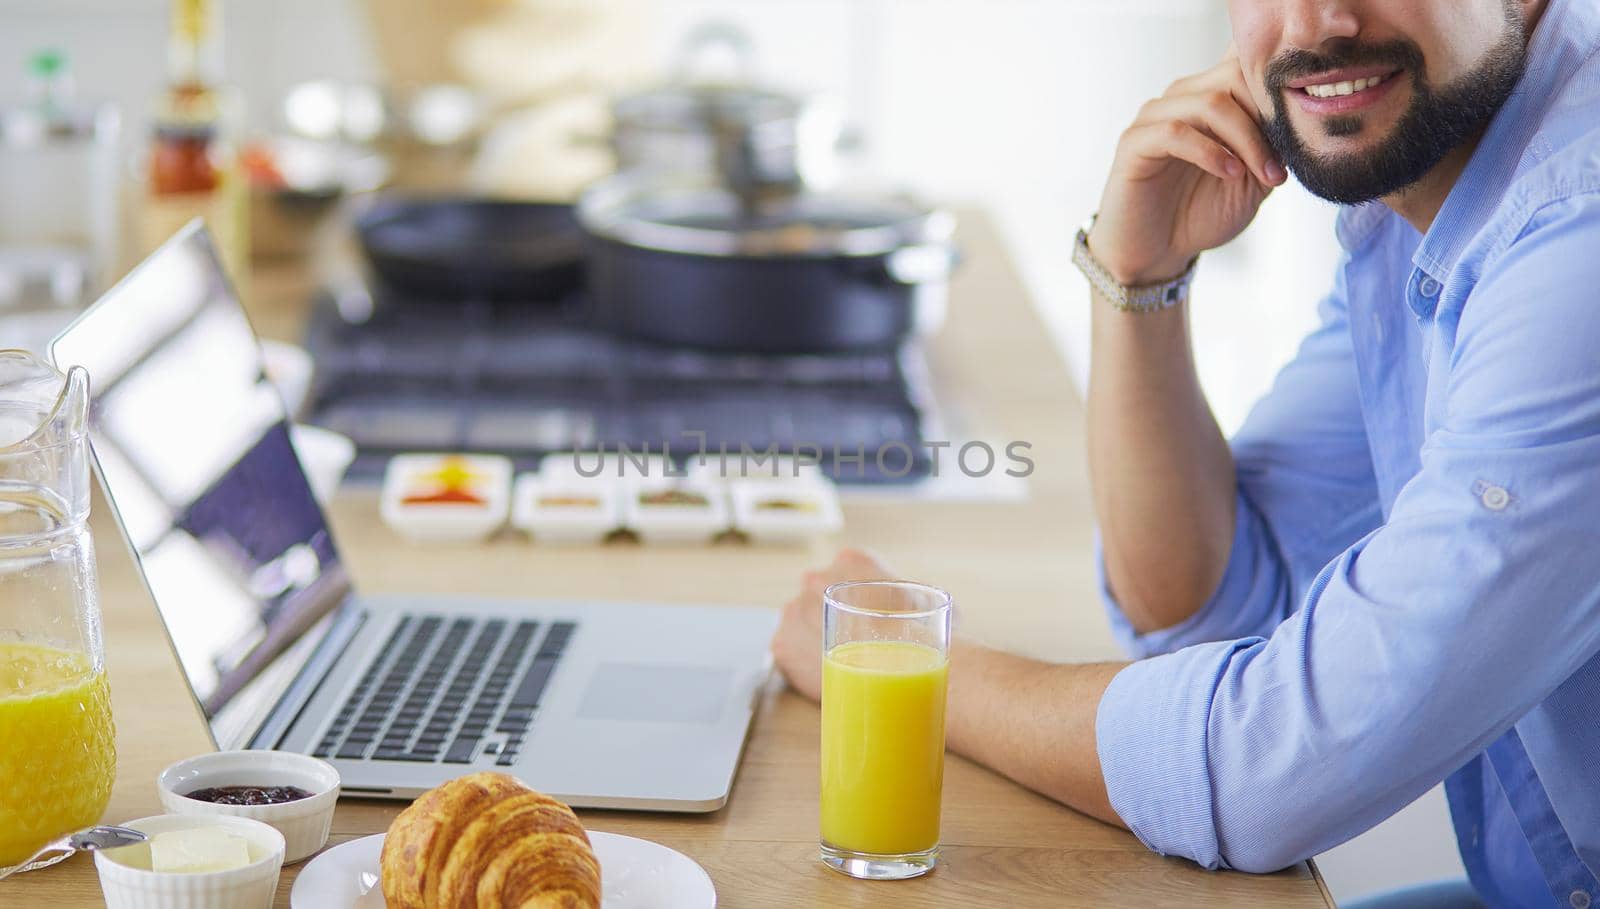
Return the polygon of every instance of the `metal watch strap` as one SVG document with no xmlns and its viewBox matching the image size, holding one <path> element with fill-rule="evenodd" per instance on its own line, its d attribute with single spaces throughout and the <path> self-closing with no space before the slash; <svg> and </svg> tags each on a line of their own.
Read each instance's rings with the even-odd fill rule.
<svg viewBox="0 0 1600 909">
<path fill-rule="evenodd" d="M 1151 285 L 1129 286 L 1120 283 L 1093 254 L 1088 246 L 1088 231 L 1085 227 L 1077 232 L 1072 262 L 1084 273 L 1094 289 L 1109 301 L 1116 310 L 1125 312 L 1148 313 L 1164 310 L 1186 301 L 1197 267 L 1198 257 L 1192 260 L 1182 274 L 1171 280 Z"/>
</svg>

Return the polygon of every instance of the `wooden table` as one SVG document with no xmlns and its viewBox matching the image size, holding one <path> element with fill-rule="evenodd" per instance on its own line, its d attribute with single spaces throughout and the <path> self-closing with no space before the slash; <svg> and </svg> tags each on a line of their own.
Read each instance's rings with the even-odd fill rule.
<svg viewBox="0 0 1600 909">
<path fill-rule="evenodd" d="M 438 550 L 410 546 L 381 525 L 373 493 L 342 491 L 331 512 L 339 544 L 362 590 L 778 604 L 792 594 L 802 569 L 825 560 L 838 542 L 870 547 L 907 575 L 941 585 L 956 594 L 960 633 L 1037 657 L 1067 661 L 1116 656 L 1094 593 L 1081 404 L 991 225 L 975 214 L 964 219 L 965 264 L 956 283 L 951 315 L 930 353 L 942 402 L 979 418 L 989 437 L 1030 441 L 1036 466 L 1029 501 L 1014 503 L 851 502 L 842 539 L 807 550 L 765 549 L 734 544 L 672 549 L 615 544 L 575 550 L 542 548 L 510 534 L 485 545 Z M 909 906 L 1101 907 L 1105 906 L 1328 907 L 1333 902 L 1309 863 L 1268 877 L 1210 872 L 1147 852 L 1133 836 L 1075 813 L 957 757 L 950 759 L 946 775 L 941 866 L 931 876 L 903 883 L 862 883 L 826 870 L 817 859 L 818 707 L 774 684 L 761 705 L 728 807 L 706 817 L 583 811 L 588 827 L 650 838 L 683 851 L 708 868 L 725 907 Z M 118 734 L 119 774 L 107 818 L 113 822 L 160 813 L 153 778 L 168 762 L 212 748 L 147 595 L 102 504 L 95 509 L 106 642 Z M 7 906 L 97 906 L 100 893 L 91 860 L 81 857 L 0 885 Z M 258 271 L 252 317 L 264 336 L 296 339 L 311 283 L 303 268 L 285 266 Z M 334 843 L 383 830 L 400 808 L 399 804 L 346 800 L 335 816 Z M 296 869 L 283 872 L 278 901 L 286 906 Z"/>
</svg>

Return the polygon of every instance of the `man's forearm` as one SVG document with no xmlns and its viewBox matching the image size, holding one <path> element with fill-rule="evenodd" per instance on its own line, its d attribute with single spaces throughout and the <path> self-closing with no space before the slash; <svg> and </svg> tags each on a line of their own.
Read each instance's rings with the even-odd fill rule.
<svg viewBox="0 0 1600 909">
<path fill-rule="evenodd" d="M 1231 454 L 1199 386 L 1190 345 L 1186 305 L 1148 314 L 1119 313 L 1097 295 L 1093 302 L 1092 364 L 1088 398 L 1088 451 L 1094 503 L 1101 532 L 1108 583 L 1136 630 L 1144 633 L 1178 624 L 1198 610 L 1215 590 L 1226 566 L 1232 537 L 1236 484 Z"/>
<path fill-rule="evenodd" d="M 951 749 L 1025 786 L 1108 823 L 1123 826 L 1109 802 L 1096 748 L 1095 720 L 1102 695 L 1122 664 L 1062 665 L 1049 664 L 958 641 L 951 650 L 947 735 Z"/>
</svg>

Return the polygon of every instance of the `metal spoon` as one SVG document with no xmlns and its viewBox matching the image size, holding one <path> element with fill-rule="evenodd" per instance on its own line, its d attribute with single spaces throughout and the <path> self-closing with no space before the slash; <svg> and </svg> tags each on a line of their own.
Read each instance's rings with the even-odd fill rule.
<svg viewBox="0 0 1600 909">
<path fill-rule="evenodd" d="M 129 828 L 105 825 L 86 828 L 48 843 L 26 859 L 9 869 L 0 869 L 0 880 L 26 868 L 47 854 L 55 852 L 73 853 L 79 851 L 93 851 L 130 845 L 148 840 L 147 834 Z"/>
</svg>

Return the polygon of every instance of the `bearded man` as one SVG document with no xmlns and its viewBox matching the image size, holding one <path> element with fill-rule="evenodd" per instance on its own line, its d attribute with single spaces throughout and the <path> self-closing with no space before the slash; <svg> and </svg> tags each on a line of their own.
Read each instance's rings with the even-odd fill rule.
<svg viewBox="0 0 1600 909">
<path fill-rule="evenodd" d="M 1590 0 L 1230 0 L 1235 49 L 1214 69 L 1177 81 L 1123 132 L 1098 215 L 1079 237 L 1074 257 L 1095 288 L 1088 440 L 1106 604 L 1136 663 L 1052 666 L 965 643 L 951 649 L 948 728 L 952 748 L 1076 809 L 1130 829 L 1152 849 L 1212 867 L 1271 872 L 1359 835 L 1443 780 L 1469 880 L 1408 892 L 1383 905 L 1587 908 L 1600 897 L 1600 267 L 1600 4 Z M 1343 205 L 1336 231 L 1344 253 L 1315 330 L 1231 442 L 1218 431 L 1195 374 L 1187 324 L 1189 280 L 1202 253 L 1236 237 L 1290 171 L 1311 191 Z M 791 685 L 814 698 L 820 691 L 820 590 L 831 581 L 889 574 L 869 557 L 847 551 L 789 604 L 773 650 Z"/>
</svg>

